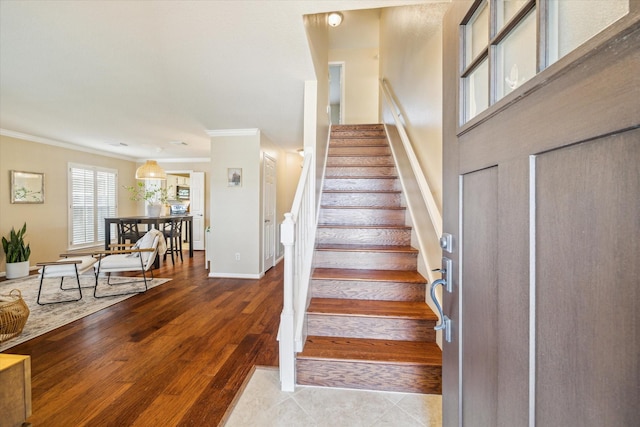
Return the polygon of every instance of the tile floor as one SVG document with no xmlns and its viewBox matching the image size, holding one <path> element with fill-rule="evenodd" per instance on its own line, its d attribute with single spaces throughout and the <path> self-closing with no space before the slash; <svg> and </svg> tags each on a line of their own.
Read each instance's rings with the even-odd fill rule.
<svg viewBox="0 0 640 427">
<path fill-rule="evenodd" d="M 398 427 L 441 426 L 441 396 L 416 394 L 337 389 L 307 386 L 298 386 L 295 392 L 282 392 L 279 388 L 279 371 L 274 368 L 257 367 L 230 413 L 224 426 L 229 427 L 255 427 L 296 426 L 367 427 L 389 426 Z"/>
</svg>

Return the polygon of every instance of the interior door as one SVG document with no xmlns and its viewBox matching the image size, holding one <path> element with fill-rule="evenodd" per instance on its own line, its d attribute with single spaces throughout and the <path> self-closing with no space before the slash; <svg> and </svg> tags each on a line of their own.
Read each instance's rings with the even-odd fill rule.
<svg viewBox="0 0 640 427">
<path fill-rule="evenodd" d="M 263 271 L 266 271 L 275 265 L 276 237 L 276 160 L 265 154 L 263 160 L 263 253 Z"/>
<path fill-rule="evenodd" d="M 190 211 L 193 218 L 193 236 L 191 236 L 191 242 L 194 250 L 204 250 L 205 248 L 205 193 L 205 185 L 204 172 L 191 172 L 190 177 Z"/>
<path fill-rule="evenodd" d="M 481 113 L 461 126 L 464 95 L 460 78 L 461 45 L 460 28 L 474 1 L 454 2 L 444 22 L 444 232 L 452 234 L 454 243 L 447 256 L 453 260 L 453 293 L 444 293 L 443 310 L 451 320 L 452 340 L 443 344 L 443 426 L 571 426 L 634 425 L 640 417 L 640 366 L 637 359 L 640 352 L 640 285 L 640 92 L 640 67 L 640 24 L 638 2 L 632 2 L 627 15 Z"/>
<path fill-rule="evenodd" d="M 345 62 L 329 62 L 329 104 L 331 108 L 331 124 L 344 124 L 344 94 L 345 90 L 344 85 L 344 72 Z"/>
</svg>

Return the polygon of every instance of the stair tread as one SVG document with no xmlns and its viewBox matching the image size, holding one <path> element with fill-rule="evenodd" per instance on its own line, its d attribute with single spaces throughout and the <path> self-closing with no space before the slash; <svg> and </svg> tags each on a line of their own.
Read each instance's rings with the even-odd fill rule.
<svg viewBox="0 0 640 427">
<path fill-rule="evenodd" d="M 405 363 L 441 366 L 442 362 L 442 352 L 436 343 L 421 341 L 402 341 L 373 339 L 308 336 L 303 352 L 297 355 L 298 359 L 318 358 L 331 360 L 379 362 L 388 363 Z"/>
<path fill-rule="evenodd" d="M 311 278 L 321 280 L 342 280 L 365 281 L 395 282 L 416 283 L 427 283 L 427 281 L 421 274 L 416 271 L 402 270 L 378 270 L 356 269 L 315 268 Z"/>
<path fill-rule="evenodd" d="M 401 191 L 399 190 L 324 190 L 323 193 L 331 193 L 342 194 L 346 193 L 369 194 L 376 194 L 380 193 L 385 194 L 394 194 L 401 193 Z"/>
<path fill-rule="evenodd" d="M 375 153 L 367 154 L 369 153 L 330 153 L 329 152 L 328 157 L 363 157 L 367 158 L 372 157 L 378 158 L 387 157 L 391 158 L 391 155 L 386 155 Z"/>
<path fill-rule="evenodd" d="M 351 145 L 347 143 L 334 143 L 330 142 L 329 148 L 351 148 L 382 147 L 388 146 L 386 139 L 380 138 L 334 138 L 339 140 L 364 139 L 368 142 L 367 143 L 361 144 L 353 144 Z"/>
<path fill-rule="evenodd" d="M 364 317 L 371 317 L 405 319 L 416 319 L 437 321 L 439 319 L 428 306 L 425 302 L 403 301 L 365 300 L 323 298 L 312 298 L 309 307 L 307 311 L 309 315 L 330 315 Z"/>
<path fill-rule="evenodd" d="M 322 205 L 321 208 L 324 209 L 343 209 L 347 210 L 360 209 L 385 210 L 406 210 L 406 207 L 402 206 L 330 206 Z"/>
<path fill-rule="evenodd" d="M 327 168 L 346 168 L 350 167 L 359 168 L 385 168 L 396 167 L 392 165 L 382 165 L 360 164 L 342 164 L 340 165 L 327 165 Z"/>
<path fill-rule="evenodd" d="M 372 175 L 366 176 L 368 175 L 356 176 L 334 175 L 328 175 L 324 177 L 326 178 L 324 179 L 398 179 L 398 175 Z"/>
<path fill-rule="evenodd" d="M 401 225 L 334 225 L 320 224 L 316 227 L 321 228 L 330 228 L 353 229 L 394 229 L 407 230 L 411 230 L 412 228 L 411 226 Z"/>
<path fill-rule="evenodd" d="M 342 180 L 355 180 L 376 179 L 398 179 L 398 177 L 396 176 L 385 175 L 381 176 L 344 176 L 340 175 L 342 176 L 325 176 L 325 180 L 327 179 Z"/>
<path fill-rule="evenodd" d="M 410 246 L 400 245 L 382 245 L 360 244 L 318 244 L 314 249 L 321 251 L 333 251 L 356 252 L 382 252 L 405 253 L 418 253 L 418 250 Z"/>
</svg>

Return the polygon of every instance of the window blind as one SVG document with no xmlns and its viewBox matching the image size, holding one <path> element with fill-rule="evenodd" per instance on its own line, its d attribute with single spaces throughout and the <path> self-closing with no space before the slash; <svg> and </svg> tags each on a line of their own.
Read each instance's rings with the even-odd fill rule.
<svg viewBox="0 0 640 427">
<path fill-rule="evenodd" d="M 71 248 L 90 246 L 104 243 L 105 232 L 104 227 L 104 217 L 117 216 L 117 170 L 101 168 L 92 166 L 74 164 L 70 164 L 68 177 L 70 190 L 69 219 L 69 240 Z"/>
</svg>

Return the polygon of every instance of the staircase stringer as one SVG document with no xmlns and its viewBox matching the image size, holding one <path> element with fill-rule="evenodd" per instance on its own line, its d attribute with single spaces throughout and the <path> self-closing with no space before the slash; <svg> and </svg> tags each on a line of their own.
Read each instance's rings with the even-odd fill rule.
<svg viewBox="0 0 640 427">
<path fill-rule="evenodd" d="M 426 202 L 421 196 L 417 184 L 417 180 L 409 162 L 408 157 L 400 140 L 395 126 L 385 125 L 387 137 L 402 189 L 403 199 L 407 208 L 407 224 L 412 226 L 415 235 L 422 260 L 427 271 L 418 271 L 432 282 L 437 279 L 432 270 L 440 268 L 441 260 L 441 253 L 439 245 L 439 236 L 433 223 L 429 219 L 428 210 Z"/>
<path fill-rule="evenodd" d="M 395 126 L 385 124 L 385 130 L 402 189 L 403 199 L 406 204 L 407 225 L 412 225 L 412 235 L 415 235 L 419 255 L 418 272 L 428 279 L 429 283 L 433 283 L 438 278 L 432 270 L 441 268 L 442 254 L 439 244 L 440 234 L 430 219 L 427 203 L 421 196 L 421 192 L 418 187 L 417 180 L 397 130 Z M 427 297 L 425 301 L 434 312 L 439 313 L 435 304 L 428 296 L 430 292 L 426 292 Z M 442 346 L 441 334 L 438 330 L 437 343 Z M 442 299 L 441 289 L 438 289 L 438 299 Z"/>
</svg>

